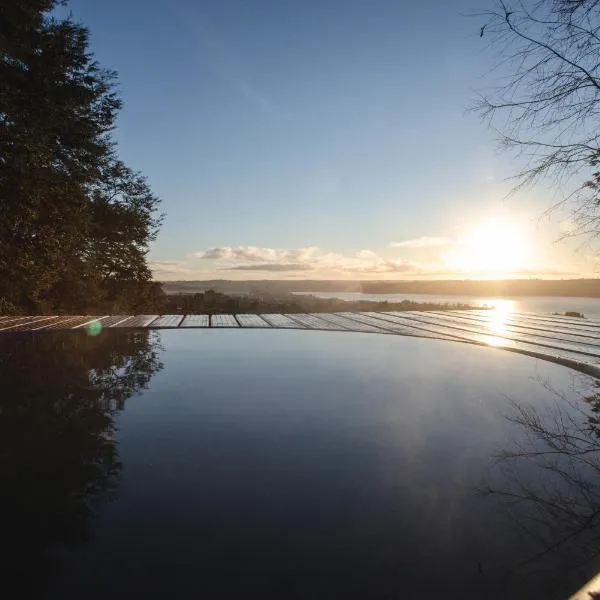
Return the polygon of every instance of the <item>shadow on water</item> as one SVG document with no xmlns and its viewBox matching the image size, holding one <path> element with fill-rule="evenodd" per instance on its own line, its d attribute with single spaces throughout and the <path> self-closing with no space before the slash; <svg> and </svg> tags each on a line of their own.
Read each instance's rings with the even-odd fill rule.
<svg viewBox="0 0 600 600">
<path fill-rule="evenodd" d="M 495 456 L 491 473 L 478 491 L 504 513 L 513 527 L 521 531 L 528 549 L 512 567 L 513 574 L 527 578 L 534 574 L 539 592 L 544 588 L 548 598 L 566 598 L 600 570 L 600 381 L 575 376 L 570 390 L 557 390 L 547 381 L 537 379 L 547 392 L 548 402 L 541 408 L 508 397 L 510 409 L 504 418 L 513 427 L 514 439 Z"/>
<path fill-rule="evenodd" d="M 19 580 L 19 590 L 29 585 L 40 593 L 62 550 L 89 540 L 91 523 L 97 504 L 107 500 L 115 493 L 122 469 L 115 439 L 117 413 L 123 409 L 127 399 L 145 389 L 155 373 L 162 369 L 160 340 L 156 332 L 139 331 L 93 337 L 71 332 L 32 336 L 26 335 L 5 336 L 0 341 L 0 380 L 3 386 L 0 401 L 0 512 L 3 571 Z"/>
</svg>

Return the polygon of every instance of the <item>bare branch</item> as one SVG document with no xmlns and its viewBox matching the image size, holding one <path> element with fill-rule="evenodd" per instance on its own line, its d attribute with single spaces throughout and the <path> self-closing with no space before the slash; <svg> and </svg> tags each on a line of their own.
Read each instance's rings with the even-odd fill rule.
<svg viewBox="0 0 600 600">
<path fill-rule="evenodd" d="M 523 166 L 515 175 L 513 192 L 544 179 L 553 180 L 562 198 L 552 204 L 552 210 L 567 205 L 577 226 L 571 234 L 596 236 L 600 231 L 600 173 L 597 167 L 600 157 L 600 0 L 541 0 L 533 2 L 497 0 L 495 9 L 479 14 L 486 21 L 481 31 L 497 52 L 498 60 L 495 72 L 505 82 L 480 97 L 474 108 L 497 132 L 501 146 L 515 151 Z"/>
</svg>

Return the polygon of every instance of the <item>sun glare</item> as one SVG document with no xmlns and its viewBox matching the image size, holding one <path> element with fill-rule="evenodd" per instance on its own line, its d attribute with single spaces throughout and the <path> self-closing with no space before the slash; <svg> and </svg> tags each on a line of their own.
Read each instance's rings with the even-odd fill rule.
<svg viewBox="0 0 600 600">
<path fill-rule="evenodd" d="M 476 227 L 472 232 L 461 239 L 458 250 L 450 259 L 454 267 L 468 273 L 491 278 L 508 276 L 529 267 L 531 258 L 531 246 L 525 234 L 519 227 L 502 221 L 490 220 Z"/>
</svg>

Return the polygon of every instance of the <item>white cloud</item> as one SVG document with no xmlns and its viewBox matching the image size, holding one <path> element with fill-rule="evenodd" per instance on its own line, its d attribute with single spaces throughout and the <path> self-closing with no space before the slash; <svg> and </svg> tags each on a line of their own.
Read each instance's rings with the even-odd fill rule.
<svg viewBox="0 0 600 600">
<path fill-rule="evenodd" d="M 415 263 L 404 261 L 399 261 L 385 260 L 378 257 L 378 259 L 370 263 L 366 263 L 354 266 L 342 266 L 342 270 L 361 273 L 406 273 L 419 274 L 423 272 L 423 268 Z"/>
<path fill-rule="evenodd" d="M 229 246 L 195 253 L 199 256 L 210 256 L 217 263 L 207 268 L 199 268 L 190 261 L 153 260 L 150 264 L 155 280 L 204 280 L 222 278 L 230 279 L 272 277 L 285 279 L 292 278 L 331 279 L 377 279 L 430 278 L 458 279 L 478 277 L 476 273 L 454 267 L 431 264 L 425 265 L 400 259 L 387 259 L 370 250 L 363 250 L 351 255 L 336 253 L 325 253 L 314 247 L 284 250 L 280 249 L 238 247 L 235 252 Z M 509 278 L 567 278 L 585 275 L 560 266 L 535 265 L 530 268 L 521 268 L 505 275 Z M 276 258 L 258 261 L 258 255 Z M 481 272 L 480 277 L 485 278 L 485 274 Z"/>
<path fill-rule="evenodd" d="M 371 259 L 375 259 L 377 258 L 377 254 L 371 250 L 363 249 L 356 254 L 357 258 L 367 260 Z"/>
<path fill-rule="evenodd" d="M 216 247 L 214 248 L 210 248 L 204 251 L 199 252 L 195 252 L 190 255 L 191 258 L 210 259 L 222 259 L 231 257 L 231 248 L 227 247 L 222 248 L 220 247 Z"/>
<path fill-rule="evenodd" d="M 226 270 L 249 271 L 268 271 L 275 272 L 298 271 L 305 271 L 314 269 L 312 265 L 305 263 L 263 263 L 259 264 L 241 265 L 223 268 Z"/>
<path fill-rule="evenodd" d="M 452 243 L 452 239 L 447 237 L 432 237 L 424 236 L 418 238 L 397 242 L 390 243 L 390 247 L 411 248 L 421 248 L 445 246 Z"/>
<path fill-rule="evenodd" d="M 155 279 L 168 278 L 175 276 L 188 276 L 194 274 L 193 270 L 189 268 L 188 263 L 185 261 L 153 260 L 148 263 Z"/>
<path fill-rule="evenodd" d="M 364 249 L 353 255 L 346 255 L 338 253 L 322 253 L 319 248 L 312 246 L 293 249 L 279 249 L 250 246 L 226 246 L 211 248 L 193 253 L 193 257 L 201 259 L 218 261 L 217 270 L 236 271 L 293 272 L 304 271 L 313 271 L 332 275 L 350 273 L 357 275 L 362 274 L 410 273 L 417 274 L 423 271 L 421 266 L 401 260 L 391 260 L 383 258 L 371 250 Z"/>
<path fill-rule="evenodd" d="M 235 247 L 227 246 L 210 248 L 204 251 L 194 252 L 191 257 L 203 259 L 208 259 L 256 262 L 294 262 L 303 261 L 309 259 L 314 252 L 318 250 L 316 247 L 306 247 L 294 249 L 276 249 L 263 247 L 249 246 L 239 246 Z"/>
</svg>

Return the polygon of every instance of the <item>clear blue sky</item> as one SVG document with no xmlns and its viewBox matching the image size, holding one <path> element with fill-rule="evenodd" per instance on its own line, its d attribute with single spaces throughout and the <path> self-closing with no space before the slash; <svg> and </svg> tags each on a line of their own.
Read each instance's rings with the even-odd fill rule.
<svg viewBox="0 0 600 600">
<path fill-rule="evenodd" d="M 508 206 L 501 201 L 507 188 L 502 178 L 510 172 L 508 157 L 497 155 L 492 133 L 474 114 L 466 112 L 492 63 L 479 36 L 480 20 L 464 16 L 487 0 L 433 0 L 407 3 L 396 0 L 219 0 L 213 1 L 71 0 L 70 9 L 92 31 L 91 48 L 102 65 L 118 70 L 124 107 L 116 134 L 122 158 L 132 167 L 143 172 L 162 199 L 167 218 L 150 255 L 158 278 L 335 277 L 345 278 L 433 276 L 470 267 L 449 248 L 490 218 L 502 220 L 501 232 L 529 226 L 531 216 L 540 213 L 540 200 L 530 196 Z M 535 268 L 544 269 L 561 261 L 571 269 L 568 254 L 558 258 L 544 250 L 552 236 L 536 229 Z M 390 245 L 422 238 L 436 238 L 411 244 Z"/>
</svg>

